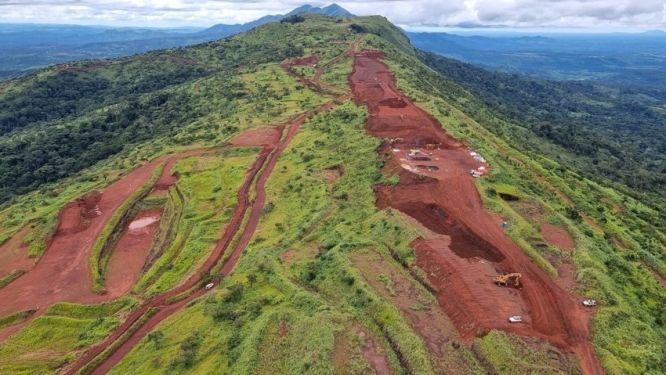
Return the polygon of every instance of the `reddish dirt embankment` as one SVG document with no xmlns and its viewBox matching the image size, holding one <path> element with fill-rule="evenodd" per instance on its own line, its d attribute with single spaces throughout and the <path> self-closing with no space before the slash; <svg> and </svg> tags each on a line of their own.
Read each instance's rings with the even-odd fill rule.
<svg viewBox="0 0 666 375">
<path fill-rule="evenodd" d="M 35 259 L 30 258 L 28 254 L 28 248 L 23 243 L 24 238 L 28 234 L 30 227 L 26 226 L 19 231 L 11 238 L 0 247 L 0 278 L 2 278 L 18 271 L 28 271 L 35 265 Z"/>
<path fill-rule="evenodd" d="M 549 243 L 561 249 L 566 250 L 574 250 L 575 244 L 573 240 L 567 231 L 555 225 L 545 223 L 542 224 L 540 229 L 543 239 Z"/>
<path fill-rule="evenodd" d="M 161 209 L 151 209 L 138 213 L 131 222 L 126 225 L 120 238 L 111 253 L 105 278 L 105 285 L 107 292 L 113 295 L 122 295 L 128 292 L 132 287 L 138 278 L 158 229 L 162 211 Z"/>
<path fill-rule="evenodd" d="M 236 137 L 231 143 L 241 146 L 263 146 L 263 149 L 247 173 L 246 178 L 238 193 L 238 203 L 216 246 L 199 270 L 181 285 L 163 294 L 150 299 L 130 314 L 122 324 L 104 341 L 88 350 L 84 355 L 64 372 L 68 374 L 74 374 L 93 360 L 108 347 L 124 335 L 145 314 L 150 310 L 157 310 L 156 314 L 150 318 L 116 348 L 110 355 L 95 367 L 93 374 L 103 374 L 107 372 L 133 349 L 132 348 L 158 324 L 179 310 L 189 302 L 205 294 L 205 289 L 196 289 L 201 282 L 201 275 L 208 273 L 216 266 L 234 239 L 239 239 L 226 262 L 222 265 L 221 274 L 228 275 L 235 266 L 256 229 L 265 200 L 265 184 L 279 157 L 293 138 L 301 125 L 306 119 L 318 113 L 332 108 L 339 98 L 297 116 L 285 124 L 274 129 L 266 128 Z M 165 170 L 155 189 L 162 189 L 173 183 L 172 165 L 168 164 Z M 297 76 L 300 81 L 319 89 L 319 85 L 306 78 Z M 170 303 L 171 298 L 189 293 L 187 296 L 175 303 Z M 248 209 L 252 210 L 246 226 L 242 225 Z M 254 183 L 255 200 L 250 202 L 250 192 Z M 282 66 L 289 71 L 288 64 Z M 283 138 L 285 127 L 287 132 Z M 291 70 L 289 74 L 296 75 Z"/>
<path fill-rule="evenodd" d="M 312 111 L 297 116 L 286 124 L 276 128 L 281 135 L 286 130 L 286 136 L 277 138 L 278 142 L 265 144 L 267 138 L 263 137 L 257 140 L 260 144 L 254 144 L 246 137 L 240 137 L 244 146 L 257 145 L 265 146 L 248 172 L 245 180 L 238 192 L 238 203 L 220 239 L 211 254 L 197 272 L 181 285 L 148 301 L 132 313 L 119 328 L 114 331 L 106 340 L 92 348 L 71 367 L 67 370 L 67 374 L 73 374 L 88 363 L 119 338 L 150 309 L 158 309 L 157 313 L 149 319 L 94 370 L 93 374 L 104 374 L 127 355 L 135 345 L 159 323 L 179 310 L 189 302 L 205 294 L 205 289 L 195 289 L 201 281 L 201 275 L 210 272 L 228 250 L 235 237 L 239 238 L 221 269 L 222 275 L 228 275 L 234 268 L 256 229 L 265 201 L 265 184 L 280 156 L 305 120 L 318 112 L 331 108 L 333 104 L 329 102 Z M 170 298 L 189 291 L 193 292 L 185 298 L 175 303 L 170 303 Z M 253 186 L 256 193 L 255 199 L 250 201 L 250 192 Z M 243 220 L 249 209 L 250 215 L 247 224 L 243 226 Z"/>
<path fill-rule="evenodd" d="M 520 248 L 511 241 L 489 213 L 483 207 L 469 170 L 487 170 L 486 163 L 461 143 L 449 136 L 432 116 L 415 105 L 396 88 L 394 78 L 385 64 L 380 61 L 382 52 L 366 51 L 355 55 L 354 68 L 350 80 L 357 102 L 366 104 L 370 113 L 366 130 L 374 136 L 393 140 L 384 144 L 381 152 L 390 158 L 388 165 L 399 170 L 400 182 L 397 186 L 377 186 L 377 203 L 379 207 L 392 207 L 414 218 L 433 232 L 433 236 L 415 241 L 413 245 L 417 258 L 417 263 L 428 275 L 429 282 L 435 287 L 440 305 L 455 324 L 463 339 L 471 340 L 476 334 L 492 329 L 499 329 L 527 336 L 543 338 L 562 349 L 576 353 L 585 374 L 598 374 L 602 372 L 591 344 L 587 314 L 576 300 L 553 282 L 551 278 L 531 261 Z M 492 282 L 492 276 L 502 272 L 522 272 L 522 289 L 497 288 Z M 526 321 L 522 324 L 509 324 L 507 318 L 512 315 L 523 315 Z"/>
<path fill-rule="evenodd" d="M 56 302 L 96 303 L 112 299 L 118 296 L 110 293 L 106 295 L 97 295 L 91 292 L 91 280 L 89 260 L 92 245 L 114 212 L 131 194 L 148 180 L 157 163 L 153 162 L 136 169 L 107 188 L 101 193 L 92 193 L 66 206 L 59 215 L 59 225 L 46 251 L 34 268 L 0 291 L 0 317 L 27 310 L 45 308 Z"/>
</svg>

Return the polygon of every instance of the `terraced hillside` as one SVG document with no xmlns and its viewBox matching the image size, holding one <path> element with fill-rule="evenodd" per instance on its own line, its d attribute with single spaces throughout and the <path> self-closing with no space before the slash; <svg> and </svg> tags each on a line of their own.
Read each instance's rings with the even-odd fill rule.
<svg viewBox="0 0 666 375">
<path fill-rule="evenodd" d="M 347 19 L 309 16 L 261 27 L 227 40 L 118 60 L 51 68 L 0 87 L 1 117 L 12 128 L 1 137 L 0 168 L 14 174 L 0 181 L 4 202 L 0 216 L 0 373 L 126 374 L 131 373 L 329 374 L 552 373 L 659 374 L 666 366 L 666 294 L 664 287 L 666 242 L 657 208 L 594 182 L 512 141 L 520 129 L 491 112 L 465 90 L 426 67 L 400 31 L 378 16 Z M 520 285 L 497 286 L 492 278 L 511 271 L 521 273 Z M 48 109 L 58 104 L 59 112 L 33 113 L 36 100 Z M 595 298 L 599 306 L 587 309 L 581 303 L 584 298 Z M 522 316 L 522 323 L 508 323 L 512 315 Z"/>
</svg>

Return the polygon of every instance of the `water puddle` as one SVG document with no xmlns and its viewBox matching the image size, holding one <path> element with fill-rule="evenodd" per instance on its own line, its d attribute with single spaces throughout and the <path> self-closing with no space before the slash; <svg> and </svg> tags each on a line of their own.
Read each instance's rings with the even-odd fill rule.
<svg viewBox="0 0 666 375">
<path fill-rule="evenodd" d="M 160 221 L 160 215 L 154 215 L 152 216 L 142 217 L 135 220 L 131 222 L 128 226 L 129 230 L 137 230 L 145 228 L 156 222 Z"/>
</svg>

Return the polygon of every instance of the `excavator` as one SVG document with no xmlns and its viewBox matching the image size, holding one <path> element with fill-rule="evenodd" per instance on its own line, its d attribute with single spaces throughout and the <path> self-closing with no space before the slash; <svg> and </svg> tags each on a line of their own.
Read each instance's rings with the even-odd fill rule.
<svg viewBox="0 0 666 375">
<path fill-rule="evenodd" d="M 495 276 L 493 279 L 494 283 L 500 286 L 509 286 L 520 287 L 520 279 L 523 275 L 520 273 L 509 273 L 501 275 Z"/>
</svg>

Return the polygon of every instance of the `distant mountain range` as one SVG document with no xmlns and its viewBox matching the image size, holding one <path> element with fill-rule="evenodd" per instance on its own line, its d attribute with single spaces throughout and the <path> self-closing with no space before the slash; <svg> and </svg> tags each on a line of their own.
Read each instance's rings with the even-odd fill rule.
<svg viewBox="0 0 666 375">
<path fill-rule="evenodd" d="M 268 23 L 277 22 L 287 17 L 300 14 L 311 13 L 339 17 L 353 17 L 354 15 L 336 3 L 325 7 L 318 7 L 310 5 L 303 5 L 285 14 L 269 15 L 244 24 L 218 24 L 206 29 L 194 28 L 170 28 L 164 29 L 142 28 L 124 28 L 66 25 L 12 24 L 0 24 L 0 79 L 12 78 L 45 66 L 72 61 L 122 57 L 158 49 L 180 47 L 219 39 L 243 32 Z"/>
<path fill-rule="evenodd" d="M 218 38 L 223 37 L 250 30 L 251 29 L 272 22 L 278 22 L 287 17 L 295 15 L 308 13 L 339 17 L 353 17 L 354 15 L 337 4 L 332 4 L 323 8 L 310 5 L 304 5 L 297 8 L 286 14 L 280 15 L 268 15 L 244 24 L 218 24 L 198 33 L 198 35 L 207 36 Z"/>
<path fill-rule="evenodd" d="M 663 53 L 666 49 L 666 33 L 659 31 L 649 31 L 641 33 L 574 34 L 550 33 L 548 37 L 517 33 L 510 35 L 484 34 L 480 35 L 459 35 L 447 33 L 409 33 L 409 38 L 415 47 L 480 66 L 497 70 L 553 80 L 587 80 L 608 82 L 623 85 L 637 85 L 661 89 L 666 85 L 666 57 Z"/>
</svg>

